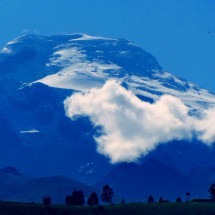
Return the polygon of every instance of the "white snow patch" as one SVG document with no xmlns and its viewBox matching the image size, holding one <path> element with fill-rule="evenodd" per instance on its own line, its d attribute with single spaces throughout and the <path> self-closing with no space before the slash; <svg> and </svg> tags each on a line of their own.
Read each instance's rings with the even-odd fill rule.
<svg viewBox="0 0 215 215">
<path fill-rule="evenodd" d="M 196 90 L 197 86 L 193 84 L 189 83 L 186 83 L 189 85 L 189 89 L 188 89 L 184 92 L 179 91 L 173 88 L 169 88 L 163 85 L 163 82 L 155 79 L 151 79 L 147 77 L 131 76 L 131 78 L 125 81 L 131 88 L 132 92 L 136 92 L 134 91 L 137 90 L 139 95 L 144 95 L 144 97 L 147 93 L 149 98 L 149 95 L 152 99 L 156 100 L 160 98 L 160 96 L 157 96 L 156 93 L 163 94 L 171 95 L 181 99 L 182 100 L 184 104 L 193 108 L 194 109 L 199 109 L 203 110 L 205 107 L 203 103 L 205 103 L 211 106 L 215 105 L 215 96 L 209 93 L 208 91 L 200 89 L 200 87 L 198 91 Z M 167 73 L 164 73 L 164 79 L 171 76 Z M 135 89 L 138 87 L 143 87 L 144 89 Z M 184 82 L 182 86 L 186 84 Z M 162 77 L 162 75 L 159 76 Z"/>
<path fill-rule="evenodd" d="M 104 51 L 98 50 L 96 50 L 96 53 L 104 53 Z"/>
<path fill-rule="evenodd" d="M 9 54 L 13 52 L 8 48 L 8 47 L 4 47 L 0 52 L 0 53 Z"/>
<path fill-rule="evenodd" d="M 81 90 L 81 91 L 86 90 L 97 87 L 101 87 L 103 85 L 109 74 L 106 72 L 109 70 L 118 70 L 122 68 L 117 65 L 110 62 L 109 64 L 97 61 L 90 61 L 86 59 L 86 55 L 83 50 L 75 47 L 64 49 L 55 52 L 53 56 L 50 60 L 50 62 L 47 66 L 55 65 L 64 68 L 56 74 L 46 76 L 42 79 L 35 81 L 34 83 L 40 82 L 49 86 L 60 88 L 68 89 Z"/>
<path fill-rule="evenodd" d="M 130 52 L 128 51 L 120 51 L 119 54 L 124 55 L 128 54 Z"/>
<path fill-rule="evenodd" d="M 32 130 L 28 130 L 20 131 L 20 134 L 26 134 L 39 133 L 41 131 L 34 129 L 30 129 Z"/>
<path fill-rule="evenodd" d="M 10 41 L 5 45 L 7 46 L 8 45 L 12 45 L 20 42 L 21 39 L 27 36 L 27 34 L 24 34 Z"/>
<path fill-rule="evenodd" d="M 74 39 L 69 40 L 71 41 L 75 41 L 86 40 L 114 40 L 114 41 L 118 39 L 108 38 L 103 37 L 91 36 L 86 34 L 82 34 L 81 33 L 82 37 Z"/>
<path fill-rule="evenodd" d="M 138 45 L 132 42 L 129 42 L 126 44 L 139 47 Z"/>
</svg>

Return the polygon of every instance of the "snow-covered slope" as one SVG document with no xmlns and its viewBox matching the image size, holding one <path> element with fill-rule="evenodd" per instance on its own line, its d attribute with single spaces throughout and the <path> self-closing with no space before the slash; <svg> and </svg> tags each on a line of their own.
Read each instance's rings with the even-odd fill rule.
<svg viewBox="0 0 215 215">
<path fill-rule="evenodd" d="M 121 83 L 123 87 L 130 90 L 142 100 L 150 102 L 156 101 L 162 94 L 169 94 L 178 97 L 192 110 L 204 109 L 215 104 L 215 95 L 181 78 L 175 76 L 163 70 L 154 57 L 135 44 L 123 39 L 115 39 L 89 36 L 84 34 L 70 34 L 51 36 L 25 35 L 17 38 L 8 43 L 0 53 L 0 127 L 1 131 L 0 140 L 1 147 L 0 156 L 0 166 L 11 165 L 30 175 L 38 176 L 44 175 L 63 174 L 74 177 L 84 182 L 93 183 L 113 168 L 108 159 L 96 152 L 96 144 L 93 137 L 97 132 L 87 117 L 72 121 L 65 116 L 63 101 L 74 92 L 82 91 L 101 86 L 108 80 L 113 79 Z M 176 147 L 165 145 L 156 151 L 154 156 L 160 161 L 171 162 L 177 168 L 189 170 L 195 165 L 207 164 L 214 161 L 213 150 L 205 150 L 202 157 L 197 155 L 202 152 L 201 148 L 192 149 L 193 154 L 186 152 L 186 142 Z M 176 161 L 178 151 L 183 153 L 183 159 Z M 210 159 L 205 161 L 205 154 Z M 186 166 L 189 159 L 189 168 Z"/>
<path fill-rule="evenodd" d="M 114 79 L 120 82 L 137 95 L 143 98 L 153 101 L 157 100 L 160 95 L 167 94 L 173 95 L 181 99 L 185 104 L 194 109 L 201 108 L 215 103 L 215 96 L 211 94 L 206 90 L 202 89 L 196 85 L 176 76 L 172 75 L 161 68 L 154 57 L 136 45 L 124 39 L 114 39 L 98 37 L 94 37 L 83 34 L 72 34 L 68 35 L 52 36 L 48 37 L 33 35 L 28 35 L 22 36 L 8 43 L 1 52 L 0 59 L 0 67 L 2 71 L 0 77 L 12 77 L 26 83 L 35 83 L 40 82 L 52 87 L 77 90 L 81 91 L 97 87 L 101 87 L 108 79 Z"/>
</svg>

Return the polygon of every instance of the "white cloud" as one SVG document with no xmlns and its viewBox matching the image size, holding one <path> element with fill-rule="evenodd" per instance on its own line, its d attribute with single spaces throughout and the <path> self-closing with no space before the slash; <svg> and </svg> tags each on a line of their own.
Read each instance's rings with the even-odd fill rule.
<svg viewBox="0 0 215 215">
<path fill-rule="evenodd" d="M 197 133 L 198 131 L 198 139 L 199 139 L 203 142 L 209 145 L 210 145 L 215 142 L 215 108 L 211 108 L 207 110 L 205 110 L 202 114 L 202 119 L 200 120 L 196 120 L 195 123 L 195 129 Z"/>
<path fill-rule="evenodd" d="M 152 150 L 159 144 L 168 142 L 175 139 L 179 140 L 184 139 L 191 140 L 194 133 L 195 133 L 199 139 L 209 144 L 215 140 L 215 127 L 214 123 L 215 114 L 215 110 L 211 109 L 203 113 L 204 118 L 198 119 L 188 115 L 189 108 L 183 104 L 181 100 L 175 97 L 168 95 L 164 95 L 156 103 L 152 104 L 144 102 L 139 99 L 131 92 L 120 86 L 120 84 L 112 80 L 106 82 L 102 88 L 96 89 L 92 89 L 86 92 L 81 93 L 77 93 L 66 99 L 64 103 L 67 116 L 73 119 L 77 115 L 84 115 L 89 116 L 94 125 L 102 127 L 102 133 L 99 137 L 95 137 L 98 152 L 110 158 L 112 162 L 131 161 L 137 160 L 140 156 L 145 155 Z"/>
</svg>

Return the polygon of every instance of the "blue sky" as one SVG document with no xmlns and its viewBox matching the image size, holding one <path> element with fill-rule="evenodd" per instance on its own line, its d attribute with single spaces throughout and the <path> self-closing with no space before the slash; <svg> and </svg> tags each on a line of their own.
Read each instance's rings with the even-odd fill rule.
<svg viewBox="0 0 215 215">
<path fill-rule="evenodd" d="M 31 33 L 36 32 L 43 35 L 80 32 L 100 36 L 120 38 L 126 38 L 136 43 L 156 57 L 163 68 L 174 74 L 184 77 L 188 80 L 196 83 L 205 88 L 215 92 L 215 0 L 0 0 L 0 46 L 1 48 L 10 40 L 25 33 Z"/>
</svg>

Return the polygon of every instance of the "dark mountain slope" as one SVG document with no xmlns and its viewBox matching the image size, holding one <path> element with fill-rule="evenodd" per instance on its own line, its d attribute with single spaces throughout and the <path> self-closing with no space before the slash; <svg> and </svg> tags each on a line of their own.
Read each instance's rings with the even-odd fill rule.
<svg viewBox="0 0 215 215">
<path fill-rule="evenodd" d="M 54 203 L 64 203 L 65 196 L 71 194 L 75 189 L 79 189 L 83 190 L 86 198 L 92 193 L 90 192 L 97 191 L 95 188 L 88 186 L 66 177 L 62 176 L 46 177 L 40 178 L 36 178 L 28 177 L 20 173 L 12 167 L 7 167 L 0 170 L 0 199 L 6 201 L 33 202 L 38 202 L 38 203 L 42 202 L 42 196 L 47 195 L 51 196 Z"/>
<path fill-rule="evenodd" d="M 188 177 L 186 177 L 177 171 L 172 167 L 161 163 L 153 159 L 149 159 L 147 162 L 140 165 L 136 164 L 123 164 L 118 167 L 112 171 L 105 177 L 100 180 L 96 185 L 100 185 L 107 183 L 119 194 L 126 199 L 130 201 L 146 201 L 146 196 L 153 195 L 157 199 L 162 196 L 165 200 L 165 198 L 174 201 L 178 195 L 179 196 L 184 197 L 186 192 L 188 191 L 192 192 L 194 187 Z"/>
</svg>

